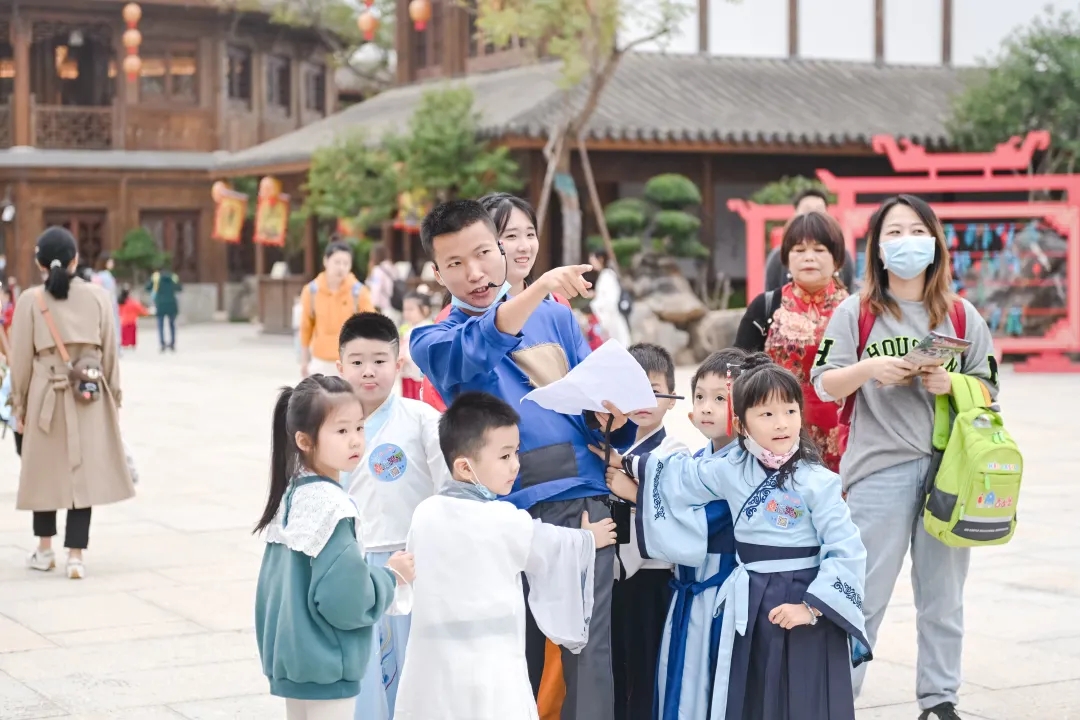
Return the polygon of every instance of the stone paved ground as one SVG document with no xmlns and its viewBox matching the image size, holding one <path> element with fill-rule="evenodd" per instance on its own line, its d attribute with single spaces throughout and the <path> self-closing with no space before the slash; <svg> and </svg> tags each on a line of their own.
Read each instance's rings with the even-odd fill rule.
<svg viewBox="0 0 1080 720">
<path fill-rule="evenodd" d="M 260 338 L 247 326 L 212 325 L 182 329 L 179 355 L 157 356 L 149 331 L 141 334 L 145 346 L 122 362 L 127 403 L 121 419 L 143 476 L 136 501 L 94 510 L 88 579 L 75 583 L 58 574 L 33 574 L 22 565 L 32 543 L 29 514 L 13 511 L 18 464 L 10 436 L 0 443 L 0 719 L 67 718 L 86 720 L 249 720 L 283 717 L 281 703 L 269 697 L 259 668 L 252 628 L 252 605 L 261 547 L 248 533 L 261 507 L 267 471 L 269 416 L 276 386 L 296 379 L 289 341 Z M 1079 454 L 1065 399 L 1080 392 L 1080 376 L 1003 375 L 1009 423 L 1027 453 L 1028 467 L 1019 534 L 1009 546 L 977 552 L 968 586 L 963 705 L 967 717 L 1003 720 L 1080 718 L 1080 634 L 1075 609 L 1080 600 L 1078 497 L 1072 483 Z M 914 720 L 915 627 L 910 583 L 901 576 L 858 712 L 860 720 Z M 672 426 L 688 443 L 699 443 L 680 408 Z M 688 372 L 680 372 L 680 390 L 688 391 Z"/>
</svg>

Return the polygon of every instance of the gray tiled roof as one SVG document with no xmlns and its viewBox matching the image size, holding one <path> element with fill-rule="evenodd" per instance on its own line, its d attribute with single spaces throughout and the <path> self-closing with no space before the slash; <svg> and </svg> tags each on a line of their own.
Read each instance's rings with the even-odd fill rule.
<svg viewBox="0 0 1080 720">
<path fill-rule="evenodd" d="M 269 141 L 233 154 L 219 163 L 218 168 L 224 171 L 308 161 L 315 150 L 331 145 L 337 139 L 362 130 L 375 140 L 389 131 L 400 131 L 405 128 L 423 92 L 433 88 L 466 85 L 474 92 L 474 106 L 481 114 L 483 132 L 509 123 L 515 118 L 528 112 L 538 101 L 558 92 L 558 67 L 551 63 L 529 65 L 499 72 L 473 75 L 448 81 L 440 80 L 418 83 L 391 89 L 319 121 Z"/>
<path fill-rule="evenodd" d="M 947 142 L 943 119 L 948 110 L 950 97 L 961 87 L 960 72 L 952 68 L 877 65 L 851 62 L 757 59 L 632 53 L 623 58 L 588 126 L 592 138 L 631 140 L 718 142 L 728 143 L 869 144 L 872 134 L 903 135 L 935 146 Z M 550 98 L 505 126 L 502 132 L 540 137 L 562 111 L 562 99 Z"/>
<path fill-rule="evenodd" d="M 593 139 L 830 145 L 852 143 L 869 144 L 871 136 L 881 133 L 905 136 L 932 147 L 947 143 L 944 121 L 952 95 L 961 88 L 962 72 L 951 68 L 877 65 L 851 62 L 731 58 L 632 52 L 623 58 L 588 126 Z M 541 138 L 566 109 L 568 97 L 558 89 L 559 69 L 556 63 L 543 63 L 503 71 L 470 76 L 453 81 L 472 87 L 482 119 L 481 133 L 488 137 L 519 135 Z M 344 133 L 364 127 L 373 138 L 387 130 L 404 127 L 421 93 L 445 80 L 395 88 L 316 123 L 226 158 L 217 167 L 225 171 L 307 161 L 315 149 L 328 145 Z M 581 103 L 583 90 L 570 91 L 569 102 Z"/>
</svg>

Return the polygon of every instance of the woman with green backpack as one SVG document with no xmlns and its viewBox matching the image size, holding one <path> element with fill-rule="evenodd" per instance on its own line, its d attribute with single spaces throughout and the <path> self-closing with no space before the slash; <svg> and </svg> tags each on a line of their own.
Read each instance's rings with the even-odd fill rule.
<svg viewBox="0 0 1080 720">
<path fill-rule="evenodd" d="M 990 330 L 974 306 L 954 294 L 948 250 L 940 222 L 928 204 L 914 196 L 902 195 L 886 200 L 870 220 L 863 290 L 837 306 L 823 337 L 812 372 L 815 390 L 823 400 L 847 400 L 842 416 L 850 420 L 849 439 L 839 468 L 852 516 L 868 552 L 863 606 L 868 640 L 873 647 L 896 581 L 910 547 L 918 642 L 916 692 L 922 720 L 956 720 L 963 636 L 963 589 L 969 565 L 969 547 L 951 547 L 928 533 L 923 524 L 927 481 L 932 469 L 936 396 L 952 394 L 955 373 L 978 378 L 991 398 L 997 394 L 997 369 Z M 943 367 L 917 367 L 902 358 L 932 331 L 971 342 L 962 356 Z M 854 671 L 853 686 L 857 697 L 867 669 L 864 664 Z"/>
</svg>

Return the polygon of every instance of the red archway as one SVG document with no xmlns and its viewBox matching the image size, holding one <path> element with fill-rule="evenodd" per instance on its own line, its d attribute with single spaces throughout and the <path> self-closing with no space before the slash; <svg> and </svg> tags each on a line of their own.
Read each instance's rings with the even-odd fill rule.
<svg viewBox="0 0 1080 720">
<path fill-rule="evenodd" d="M 1072 362 L 1066 355 L 1080 352 L 1080 175 L 1027 175 L 1034 152 L 1049 147 L 1050 133 L 1036 130 L 1023 139 L 1016 136 L 989 153 L 927 153 L 923 148 L 887 135 L 873 137 L 873 149 L 887 155 L 896 173 L 919 173 L 881 177 L 837 177 L 825 169 L 816 174 L 838 200 L 829 210 L 843 228 L 848 249 L 855 256 L 857 239 L 863 236 L 877 203 L 859 203 L 859 197 L 906 193 L 920 195 L 951 193 L 971 194 L 1050 192 L 1062 195 L 1059 201 L 1020 202 L 995 200 L 933 203 L 934 209 L 954 237 L 953 261 L 992 269 L 994 274 L 1002 275 L 1000 262 L 1017 263 L 1025 253 L 1012 246 L 1016 229 L 1044 228 L 1055 231 L 1065 243 L 1061 252 L 1051 253 L 1050 261 L 1063 259 L 1064 278 L 1014 278 L 1015 282 L 993 281 L 999 292 L 1041 287 L 1064 298 L 1044 308 L 1021 302 L 1007 309 L 981 300 L 988 295 L 985 281 L 977 280 L 970 288 L 965 284 L 963 292 L 975 291 L 980 297 L 969 297 L 996 330 L 1007 311 L 1005 334 L 995 332 L 996 352 L 1028 355 L 1026 361 L 1016 366 L 1017 371 L 1080 372 L 1080 364 Z M 794 212 L 790 205 L 760 205 L 742 200 L 730 200 L 727 207 L 742 216 L 747 228 L 747 298 L 753 298 L 763 290 L 767 222 L 788 220 Z M 981 249 L 966 243 L 960 251 L 959 231 L 966 231 L 965 242 L 977 233 L 986 238 Z M 1049 271 L 1047 254 L 1040 251 L 1033 267 Z M 1046 328 L 1042 333 L 1025 333 L 1023 325 Z"/>
</svg>

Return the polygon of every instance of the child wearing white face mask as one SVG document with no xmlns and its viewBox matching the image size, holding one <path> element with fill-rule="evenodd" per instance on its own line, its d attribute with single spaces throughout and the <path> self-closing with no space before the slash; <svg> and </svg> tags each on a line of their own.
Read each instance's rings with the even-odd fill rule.
<svg viewBox="0 0 1080 720">
<path fill-rule="evenodd" d="M 850 297 L 837 307 L 825 332 L 811 373 L 815 389 L 822 400 L 845 400 L 855 412 L 845 411 L 851 422 L 847 449 L 839 467 L 854 523 L 859 527 L 867 550 L 867 582 L 863 606 L 868 639 L 872 645 L 909 547 L 912 555 L 912 575 L 918 632 L 917 691 L 922 720 L 956 720 L 963 632 L 963 589 L 969 562 L 969 549 L 947 547 L 926 532 L 920 519 L 931 458 L 935 396 L 951 393 L 951 372 L 977 376 L 996 397 L 998 374 L 990 330 L 976 308 L 953 293 L 950 263 L 942 227 L 932 209 L 918 197 L 903 195 L 886 200 L 870 221 L 865 284 L 860 295 Z M 958 361 L 919 372 L 902 358 L 930 331 L 963 338 L 972 344 Z M 858 668 L 853 686 L 857 695 L 866 670 Z"/>
<path fill-rule="evenodd" d="M 459 395 L 440 420 L 440 444 L 454 481 L 416 508 L 407 544 L 417 564 L 411 635 L 397 697 L 396 720 L 499 718 L 503 720 L 533 720 L 538 717 L 525 659 L 525 601 L 521 574 L 528 576 L 529 602 L 534 617 L 547 636 L 576 654 L 587 644 L 592 606 L 594 552 L 615 542 L 615 525 L 609 518 L 592 524 L 584 513 L 580 531 L 542 523 L 509 503 L 494 501 L 510 492 L 518 473 L 518 415 L 508 404 L 486 393 L 470 392 Z"/>
<path fill-rule="evenodd" d="M 645 556 L 662 540 L 667 541 L 681 529 L 688 551 L 708 552 L 697 531 L 705 520 L 700 508 L 715 499 L 725 499 L 733 510 L 737 564 L 713 598 L 713 615 L 720 618 L 710 717 L 804 720 L 855 720 L 849 668 L 870 658 L 861 609 L 866 553 L 840 492 L 840 478 L 824 466 L 804 427 L 802 383 L 789 371 L 775 364 L 761 352 L 745 358 L 740 376 L 733 381 L 731 401 L 738 446 L 723 456 L 695 458 L 686 455 L 632 454 L 618 460 L 626 475 L 611 484 L 617 495 L 649 499 L 648 512 L 638 512 L 638 541 Z M 683 674 L 682 683 L 703 683 L 709 678 Z"/>
</svg>

